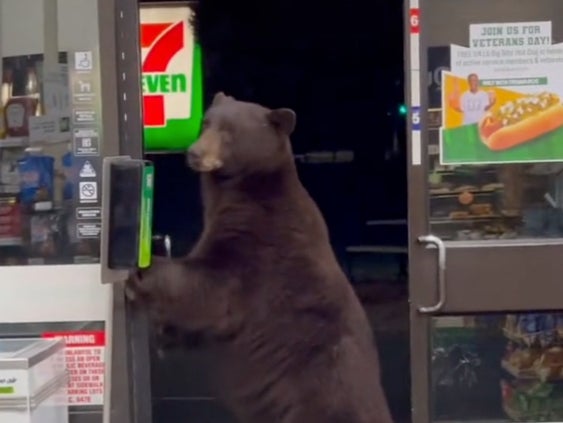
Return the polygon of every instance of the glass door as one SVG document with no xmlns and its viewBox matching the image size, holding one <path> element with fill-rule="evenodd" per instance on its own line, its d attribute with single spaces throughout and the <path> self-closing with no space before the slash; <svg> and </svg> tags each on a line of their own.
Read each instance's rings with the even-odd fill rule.
<svg viewBox="0 0 563 423">
<path fill-rule="evenodd" d="M 563 3 L 556 0 L 475 0 L 464 2 L 445 0 L 410 0 L 407 4 L 407 80 L 411 108 L 409 169 L 411 338 L 413 422 L 446 421 L 562 421 L 563 412 L 563 298 L 560 294 L 563 269 L 563 77 Z"/>
<path fill-rule="evenodd" d="M 102 285 L 102 270 L 100 264 L 101 192 L 102 158 L 126 153 L 134 157 L 142 157 L 142 131 L 139 100 L 140 95 L 138 25 L 138 10 L 135 0 L 0 0 L 0 293 L 0 342 L 8 338 L 64 338 L 70 380 L 65 397 L 72 423 L 101 422 L 105 405 L 107 410 L 105 421 L 127 422 L 134 418 L 142 422 L 140 385 L 147 392 L 149 384 L 130 383 L 131 376 L 148 374 L 146 363 L 141 363 L 146 344 L 128 343 L 128 338 L 143 341 L 144 325 L 135 318 L 130 319 L 120 286 Z M 134 394 L 138 401 L 129 401 Z"/>
</svg>

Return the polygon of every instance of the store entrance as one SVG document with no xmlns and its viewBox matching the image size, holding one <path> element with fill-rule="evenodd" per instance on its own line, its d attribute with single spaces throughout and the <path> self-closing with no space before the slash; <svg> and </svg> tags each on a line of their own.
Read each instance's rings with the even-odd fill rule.
<svg viewBox="0 0 563 423">
<path fill-rule="evenodd" d="M 410 421 L 410 409 L 407 282 L 405 270 L 407 238 L 406 215 L 406 154 L 403 107 L 403 18 L 401 2 L 377 2 L 377 10 L 366 0 L 354 0 L 347 2 L 237 1 L 201 0 L 196 7 L 196 29 L 204 60 L 203 70 L 206 106 L 217 91 L 222 91 L 239 99 L 261 103 L 270 107 L 290 107 L 297 112 L 298 123 L 292 141 L 300 178 L 320 207 L 327 221 L 333 246 L 369 314 L 381 353 L 384 385 L 396 423 Z M 209 372 L 207 353 L 196 349 L 191 351 L 171 351 L 162 356 L 153 352 L 152 379 L 155 421 L 175 423 L 191 417 L 195 421 L 231 422 L 230 417 L 214 398 L 206 377 Z M 155 209 L 155 233 L 171 235 L 173 255 L 185 254 L 197 239 L 202 228 L 198 178 L 186 167 L 184 154 L 148 154 L 156 166 Z"/>
<path fill-rule="evenodd" d="M 412 276 L 410 284 L 413 423 L 436 421 L 560 421 L 563 417 L 563 393 L 561 386 L 563 363 L 563 301 L 561 291 L 563 244 L 563 143 L 562 73 L 563 53 L 563 4 L 556 0 L 525 1 L 477 0 L 463 3 L 444 0 L 410 0 L 410 11 L 408 79 L 412 121 L 409 126 L 409 187 L 410 271 Z"/>
</svg>

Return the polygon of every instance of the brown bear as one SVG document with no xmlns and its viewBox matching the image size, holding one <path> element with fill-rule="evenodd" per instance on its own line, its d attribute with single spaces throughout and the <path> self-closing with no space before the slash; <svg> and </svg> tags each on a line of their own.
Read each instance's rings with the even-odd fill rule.
<svg viewBox="0 0 563 423">
<path fill-rule="evenodd" d="M 380 381 L 379 362 L 369 322 L 361 305 L 332 251 L 325 222 L 317 206 L 299 181 L 289 137 L 297 123 L 295 113 L 288 109 L 269 109 L 253 103 L 243 102 L 219 93 L 206 113 L 201 137 L 188 151 L 188 163 L 193 170 L 200 172 L 204 207 L 204 227 L 200 239 L 187 257 L 178 259 L 155 258 L 151 267 L 132 276 L 128 282 L 128 290 L 159 325 L 169 325 L 187 333 L 203 333 L 216 353 L 222 395 L 241 423 L 391 423 L 391 417 Z"/>
</svg>

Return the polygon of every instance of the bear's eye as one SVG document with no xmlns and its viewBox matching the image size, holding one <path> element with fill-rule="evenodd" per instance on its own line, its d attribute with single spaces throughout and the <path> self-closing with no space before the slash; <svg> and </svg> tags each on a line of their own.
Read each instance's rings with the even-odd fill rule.
<svg viewBox="0 0 563 423">
<path fill-rule="evenodd" d="M 206 118 L 204 118 L 202 122 L 202 129 L 207 129 L 209 126 L 209 120 Z"/>
</svg>

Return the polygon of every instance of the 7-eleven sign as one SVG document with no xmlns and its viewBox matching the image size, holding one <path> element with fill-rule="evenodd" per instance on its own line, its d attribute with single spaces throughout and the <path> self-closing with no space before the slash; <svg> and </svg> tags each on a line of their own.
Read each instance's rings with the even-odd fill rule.
<svg viewBox="0 0 563 423">
<path fill-rule="evenodd" d="M 141 34 L 142 72 L 143 103 L 144 109 L 144 128 L 165 128 L 171 120 L 186 120 L 191 117 L 192 83 L 194 40 L 193 28 L 191 26 L 192 10 L 188 7 L 156 7 L 140 8 Z"/>
</svg>

